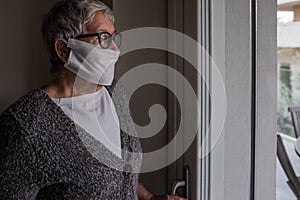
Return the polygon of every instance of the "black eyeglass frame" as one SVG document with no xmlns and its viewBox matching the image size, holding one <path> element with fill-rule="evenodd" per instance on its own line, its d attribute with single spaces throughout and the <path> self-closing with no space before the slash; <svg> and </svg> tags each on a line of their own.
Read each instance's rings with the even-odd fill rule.
<svg viewBox="0 0 300 200">
<path fill-rule="evenodd" d="M 115 41 L 115 35 L 119 35 L 120 37 L 120 44 L 116 44 L 118 48 L 121 46 L 122 40 L 122 34 L 118 32 L 115 32 L 113 35 L 108 32 L 104 31 L 104 32 L 95 33 L 87 34 L 83 34 L 76 37 L 74 38 L 77 39 L 91 37 L 97 36 L 98 37 L 99 45 L 104 49 L 108 49 L 111 45 L 112 41 L 116 42 Z M 103 34 L 107 34 L 111 37 L 107 38 L 107 39 L 111 40 L 109 41 L 109 45 L 106 47 L 102 46 L 101 37 Z"/>
</svg>

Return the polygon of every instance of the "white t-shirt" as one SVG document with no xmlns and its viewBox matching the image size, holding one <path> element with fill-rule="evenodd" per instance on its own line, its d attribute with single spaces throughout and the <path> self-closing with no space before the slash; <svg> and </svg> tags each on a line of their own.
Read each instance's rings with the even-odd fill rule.
<svg viewBox="0 0 300 200">
<path fill-rule="evenodd" d="M 121 158 L 121 146 L 120 129 L 119 122 L 115 107 L 110 95 L 105 87 L 102 87 L 98 92 L 73 97 L 65 98 L 51 98 L 64 112 L 68 116 L 77 124 L 81 127 L 85 129 L 88 133 L 98 140 L 104 145 L 111 151 L 115 154 Z"/>
</svg>

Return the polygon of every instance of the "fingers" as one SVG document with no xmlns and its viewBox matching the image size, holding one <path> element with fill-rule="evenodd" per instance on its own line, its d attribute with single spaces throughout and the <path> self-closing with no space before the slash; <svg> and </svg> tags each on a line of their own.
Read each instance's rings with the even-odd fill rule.
<svg viewBox="0 0 300 200">
<path fill-rule="evenodd" d="M 177 195 L 167 195 L 167 200 L 188 200 L 188 199 L 181 197 Z"/>
</svg>

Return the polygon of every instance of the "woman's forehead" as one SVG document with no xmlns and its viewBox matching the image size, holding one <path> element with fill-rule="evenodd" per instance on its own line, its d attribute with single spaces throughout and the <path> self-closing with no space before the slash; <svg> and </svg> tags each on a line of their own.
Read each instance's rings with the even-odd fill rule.
<svg viewBox="0 0 300 200">
<path fill-rule="evenodd" d="M 86 27 L 86 31 L 92 33 L 103 31 L 106 31 L 112 34 L 115 32 L 115 28 L 114 25 L 110 19 L 105 15 L 103 11 L 97 11 L 95 14 L 95 15 L 92 20 L 88 23 Z"/>
</svg>

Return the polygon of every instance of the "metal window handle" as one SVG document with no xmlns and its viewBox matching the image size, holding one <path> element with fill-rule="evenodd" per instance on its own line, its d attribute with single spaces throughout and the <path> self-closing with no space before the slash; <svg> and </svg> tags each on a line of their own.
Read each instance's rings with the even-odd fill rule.
<svg viewBox="0 0 300 200">
<path fill-rule="evenodd" d="M 176 180 L 172 185 L 171 194 L 176 194 L 177 189 L 183 187 L 184 187 L 184 192 L 183 197 L 187 198 L 188 200 L 190 195 L 189 188 L 190 174 L 190 170 L 189 166 L 184 166 L 183 169 L 183 180 Z"/>
</svg>

